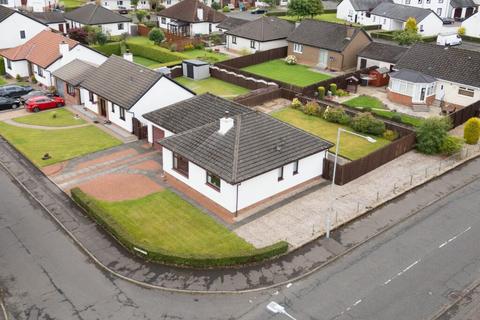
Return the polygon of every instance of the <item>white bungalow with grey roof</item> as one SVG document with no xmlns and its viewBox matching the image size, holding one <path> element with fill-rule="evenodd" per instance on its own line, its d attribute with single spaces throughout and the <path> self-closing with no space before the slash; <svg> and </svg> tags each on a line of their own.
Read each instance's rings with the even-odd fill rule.
<svg viewBox="0 0 480 320">
<path fill-rule="evenodd" d="M 426 106 L 433 105 L 444 107 L 451 110 L 466 106 L 480 100 L 480 73 L 477 68 L 480 64 L 480 53 L 464 49 L 443 47 L 430 44 L 418 43 L 409 49 L 397 63 L 396 67 L 399 71 L 390 75 L 390 82 L 387 89 L 389 99 L 394 102 L 412 106 L 422 105 Z"/>
<path fill-rule="evenodd" d="M 142 115 L 149 112 L 194 96 L 194 93 L 162 74 L 117 56 L 113 55 L 92 72 L 88 76 L 80 85 L 81 100 L 88 109 L 104 119 L 109 121 L 129 132 L 133 132 L 139 126 L 142 130 L 146 130 L 146 122 Z"/>
<path fill-rule="evenodd" d="M 419 8 L 428 9 L 433 11 L 442 18 L 452 18 L 456 20 L 462 20 L 467 18 L 473 14 L 478 6 L 474 0 L 444 0 L 440 1 L 422 0 L 394 0 L 395 3 Z"/>
<path fill-rule="evenodd" d="M 385 68 L 393 72 L 395 65 L 403 55 L 408 49 L 407 47 L 403 47 L 384 43 L 376 42 L 372 42 L 367 46 L 363 50 L 359 52 L 358 59 L 357 70 L 363 69 L 374 66 L 378 66 L 380 68 Z"/>
<path fill-rule="evenodd" d="M 323 163 L 327 151 L 332 144 L 263 113 L 252 111 L 233 116 L 227 115 L 210 123 L 163 139 L 159 142 L 163 147 L 163 169 L 168 183 L 177 188 L 210 210 L 223 215 L 238 215 L 266 200 L 269 200 L 281 193 L 286 192 L 322 175 Z"/>
<path fill-rule="evenodd" d="M 287 40 L 288 36 L 292 33 L 295 28 L 295 25 L 285 20 L 274 17 L 264 16 L 260 18 L 243 24 L 235 28 L 225 31 L 226 39 L 225 47 L 229 50 L 236 51 L 246 51 L 252 53 L 259 51 L 264 51 L 276 48 L 285 47 L 288 45 Z"/>
<path fill-rule="evenodd" d="M 404 30 L 406 21 L 410 18 L 414 18 L 416 20 L 418 28 L 418 33 L 423 36 L 434 36 L 441 32 L 443 25 L 443 21 L 436 13 L 429 9 L 418 8 L 410 6 L 384 2 L 380 4 L 371 12 L 374 25 L 375 24 L 380 24 L 383 30 L 389 31 Z"/>
<path fill-rule="evenodd" d="M 392 3 L 392 0 L 342 0 L 337 7 L 336 17 L 339 19 L 342 19 L 352 23 L 357 23 L 363 25 L 372 25 L 379 24 L 378 21 L 375 24 L 371 15 L 371 11 L 382 2 L 388 2 Z"/>
</svg>

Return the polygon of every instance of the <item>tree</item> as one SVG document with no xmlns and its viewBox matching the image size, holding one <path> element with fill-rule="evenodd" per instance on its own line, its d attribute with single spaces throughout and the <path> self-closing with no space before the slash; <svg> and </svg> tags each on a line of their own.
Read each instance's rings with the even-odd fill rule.
<svg viewBox="0 0 480 320">
<path fill-rule="evenodd" d="M 412 17 L 411 17 L 407 19 L 404 30 L 410 32 L 418 33 L 418 29 L 416 19 Z"/>
<path fill-rule="evenodd" d="M 146 17 L 147 13 L 145 10 L 139 10 L 135 11 L 136 18 L 138 19 L 139 23 L 142 23 L 143 19 Z"/>
<path fill-rule="evenodd" d="M 401 45 L 411 45 L 417 42 L 421 42 L 422 41 L 422 37 L 417 32 L 413 32 L 404 30 L 404 31 L 399 32 L 394 34 L 393 39 L 393 40 L 397 42 Z"/>
<path fill-rule="evenodd" d="M 159 44 L 163 41 L 165 37 L 163 31 L 159 28 L 154 28 L 149 32 L 148 37 L 148 38 L 156 44 L 158 45 Z"/>
<path fill-rule="evenodd" d="M 134 8 L 134 10 L 136 10 L 138 5 L 138 0 L 131 0 L 131 4 Z"/>
<path fill-rule="evenodd" d="M 95 43 L 98 43 L 100 45 L 104 45 L 107 41 L 108 39 L 106 34 L 101 31 L 97 31 L 95 34 Z"/>
<path fill-rule="evenodd" d="M 420 152 L 427 154 L 437 154 L 441 152 L 444 142 L 448 135 L 448 131 L 451 127 L 451 122 L 450 118 L 446 117 L 433 117 L 424 120 L 417 128 L 416 132 L 417 148 Z"/>
<path fill-rule="evenodd" d="M 323 5 L 321 0 L 291 0 L 288 4 L 288 14 L 294 16 L 301 18 L 308 16 L 312 17 L 312 18 L 316 15 L 323 13 Z"/>
<path fill-rule="evenodd" d="M 70 38 L 84 44 L 88 44 L 87 38 L 88 36 L 88 32 L 82 28 L 70 28 L 67 33 L 69 38 Z"/>
<path fill-rule="evenodd" d="M 466 143 L 469 144 L 477 144 L 479 140 L 480 136 L 480 119 L 475 117 L 471 117 L 466 123 L 464 129 L 464 138 Z"/>
</svg>

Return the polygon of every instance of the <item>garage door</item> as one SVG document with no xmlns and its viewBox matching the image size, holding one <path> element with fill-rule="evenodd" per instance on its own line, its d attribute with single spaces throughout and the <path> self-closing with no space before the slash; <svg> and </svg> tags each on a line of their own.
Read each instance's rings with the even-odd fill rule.
<svg viewBox="0 0 480 320">
<path fill-rule="evenodd" d="M 165 132 L 161 129 L 157 127 L 153 126 L 153 145 L 154 149 L 158 150 L 162 150 L 162 148 L 161 146 L 157 141 L 165 137 Z"/>
</svg>

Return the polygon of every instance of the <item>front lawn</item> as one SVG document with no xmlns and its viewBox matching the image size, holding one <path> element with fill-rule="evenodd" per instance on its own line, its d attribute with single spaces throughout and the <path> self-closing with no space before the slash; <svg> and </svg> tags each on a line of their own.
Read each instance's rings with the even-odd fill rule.
<svg viewBox="0 0 480 320">
<path fill-rule="evenodd" d="M 47 130 L 24 128 L 15 126 L 0 122 L 0 134 L 36 165 L 42 167 L 97 151 L 110 148 L 122 144 L 119 140 L 92 125 L 80 128 L 53 130 Z M 40 159 L 46 152 L 52 157 L 47 160 Z"/>
<path fill-rule="evenodd" d="M 4 77 L 0 77 L 0 85 L 3 85 L 7 83 L 7 82 Z"/>
<path fill-rule="evenodd" d="M 303 87 L 325 80 L 331 78 L 332 76 L 311 70 L 310 67 L 298 64 L 296 65 L 287 65 L 283 59 L 276 59 L 278 60 L 273 60 L 263 63 L 246 67 L 242 69 L 248 72 L 280 81 L 298 86 Z"/>
<path fill-rule="evenodd" d="M 100 208 L 97 213 L 112 228 L 125 239 L 137 246 L 148 251 L 165 251 L 173 255 L 188 256 L 188 255 L 203 256 L 207 255 L 220 256 L 234 255 L 244 252 L 250 252 L 256 250 L 253 246 L 217 222 L 212 218 L 170 190 L 164 190 L 139 199 L 115 202 L 110 202 L 99 200 L 87 195 L 87 201 Z"/>
<path fill-rule="evenodd" d="M 209 92 L 219 96 L 225 98 L 233 99 L 235 97 L 249 92 L 249 90 L 245 88 L 211 77 L 206 79 L 200 80 L 194 80 L 184 77 L 178 77 L 174 79 L 174 80 L 188 88 L 198 94 Z"/>
<path fill-rule="evenodd" d="M 65 127 L 84 124 L 86 123 L 83 119 L 79 118 L 75 119 L 73 113 L 67 110 L 62 108 L 63 109 L 58 109 L 46 111 L 41 112 L 25 116 L 14 118 L 13 121 L 20 123 L 32 125 L 52 127 Z"/>
<path fill-rule="evenodd" d="M 133 56 L 133 61 L 148 68 L 154 69 L 162 67 L 164 64 L 158 62 L 141 56 Z"/>
<path fill-rule="evenodd" d="M 61 0 L 61 2 L 59 3 L 63 4 L 63 5 L 67 11 L 70 11 L 82 6 L 87 2 L 83 0 Z"/>
<path fill-rule="evenodd" d="M 403 113 L 399 112 L 395 112 L 388 110 L 380 100 L 374 97 L 368 96 L 360 96 L 344 102 L 345 105 L 356 109 L 362 110 L 365 108 L 371 108 L 371 112 L 380 116 L 390 119 L 395 115 L 400 116 L 402 123 L 411 125 L 412 126 L 417 126 L 422 123 L 423 119 L 418 117 L 413 116 Z"/>
<path fill-rule="evenodd" d="M 351 128 L 337 124 L 329 122 L 319 117 L 307 115 L 300 111 L 290 108 L 286 108 L 270 114 L 274 117 L 322 138 L 335 144 L 337 135 L 338 128 L 341 127 L 351 131 L 353 131 Z M 376 139 L 376 143 L 371 143 L 362 138 L 346 133 L 341 134 L 341 140 L 339 152 L 340 155 L 351 160 L 355 160 L 363 157 L 390 143 L 388 140 L 378 137 L 373 137 Z M 331 152 L 335 152 L 335 145 L 330 150 Z"/>
<path fill-rule="evenodd" d="M 181 52 L 184 55 L 188 57 L 188 59 L 195 59 L 207 62 L 211 64 L 229 59 L 229 56 L 225 54 L 212 51 L 211 52 L 206 50 L 200 49 L 192 49 L 194 50 L 189 50 Z"/>
</svg>

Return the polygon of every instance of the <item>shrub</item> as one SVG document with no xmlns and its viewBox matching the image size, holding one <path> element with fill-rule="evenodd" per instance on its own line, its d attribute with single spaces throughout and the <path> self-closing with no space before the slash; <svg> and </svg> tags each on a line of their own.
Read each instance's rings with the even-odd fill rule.
<svg viewBox="0 0 480 320">
<path fill-rule="evenodd" d="M 400 115 L 398 114 L 393 114 L 391 118 L 391 120 L 398 123 L 402 123 L 402 119 Z"/>
<path fill-rule="evenodd" d="M 337 93 L 337 85 L 335 83 L 331 83 L 330 86 L 330 90 L 332 95 L 335 96 Z"/>
<path fill-rule="evenodd" d="M 179 53 L 174 53 L 165 48 L 153 46 L 147 46 L 130 42 L 127 39 L 127 45 L 130 51 L 133 55 L 140 56 L 156 61 L 160 63 L 165 63 L 175 61 L 180 61 L 186 59 L 186 56 Z"/>
<path fill-rule="evenodd" d="M 351 125 L 353 129 L 359 132 L 378 136 L 382 136 L 385 131 L 385 123 L 380 120 L 375 118 L 371 113 L 366 112 L 362 113 L 356 115 L 352 120 Z"/>
<path fill-rule="evenodd" d="M 37 81 L 34 75 L 33 74 L 30 78 L 30 81 L 34 84 L 38 83 L 37 82 Z"/>
<path fill-rule="evenodd" d="M 99 45 L 103 45 L 107 43 L 108 37 L 107 39 L 107 35 L 100 31 L 95 33 L 95 43 L 98 43 Z"/>
<path fill-rule="evenodd" d="M 325 96 L 325 91 L 326 93 L 325 87 L 321 86 L 319 87 L 318 88 L 318 98 L 321 100 L 323 100 Z"/>
<path fill-rule="evenodd" d="M 205 46 L 204 45 L 203 43 L 197 43 L 194 45 L 194 49 L 201 50 L 203 50 Z"/>
<path fill-rule="evenodd" d="M 139 10 L 135 11 L 136 18 L 138 19 L 139 23 L 142 23 L 143 19 L 147 16 L 147 12 L 144 10 Z"/>
<path fill-rule="evenodd" d="M 218 2 L 214 1 L 213 1 L 211 5 L 211 8 L 215 10 L 220 10 L 221 8 L 221 6 Z"/>
<path fill-rule="evenodd" d="M 164 40 L 165 36 L 163 32 L 160 28 L 158 28 L 154 27 L 156 28 L 151 29 L 148 35 L 149 40 L 153 41 L 154 43 L 158 45 L 159 44 Z"/>
<path fill-rule="evenodd" d="M 367 106 L 368 107 L 363 107 L 362 110 L 364 112 L 371 112 L 372 110 L 372 108 Z"/>
<path fill-rule="evenodd" d="M 385 140 L 393 141 L 397 139 L 399 135 L 398 132 L 391 130 L 385 130 L 385 132 L 383 134 L 383 138 L 387 139 Z"/>
<path fill-rule="evenodd" d="M 350 122 L 350 118 L 346 113 L 344 109 L 340 107 L 335 108 L 333 107 L 327 107 L 323 114 L 323 117 L 326 121 L 335 123 L 346 124 Z"/>
<path fill-rule="evenodd" d="M 88 32 L 82 28 L 70 28 L 67 33 L 68 37 L 81 43 L 86 44 L 87 44 L 87 42 Z"/>
<path fill-rule="evenodd" d="M 6 73 L 5 67 L 5 63 L 3 58 L 0 58 L 0 75 L 5 75 Z"/>
<path fill-rule="evenodd" d="M 193 50 L 194 48 L 193 44 L 189 43 L 189 44 L 184 45 L 184 51 Z"/>
<path fill-rule="evenodd" d="M 349 94 L 349 92 L 345 90 L 341 89 L 337 89 L 336 92 L 337 96 L 342 97 L 348 96 Z"/>
<path fill-rule="evenodd" d="M 222 10 L 225 14 L 226 13 L 230 12 L 230 8 L 228 6 L 224 6 Z"/>
<path fill-rule="evenodd" d="M 462 27 L 459 28 L 457 32 L 458 32 L 458 35 L 463 36 L 464 36 L 466 32 L 466 28 L 462 26 Z"/>
<path fill-rule="evenodd" d="M 122 54 L 121 51 L 121 42 L 111 42 L 103 45 L 95 45 L 91 47 L 94 48 L 94 49 L 108 56 L 110 56 L 113 54 L 119 56 Z"/>
<path fill-rule="evenodd" d="M 210 40 L 213 44 L 214 45 L 218 45 L 222 43 L 222 37 L 218 34 L 214 34 L 210 36 Z"/>
<path fill-rule="evenodd" d="M 463 139 L 453 136 L 447 136 L 443 141 L 440 148 L 440 152 L 445 155 L 449 155 L 447 156 L 453 155 L 461 151 L 461 150 L 463 146 Z"/>
<path fill-rule="evenodd" d="M 303 105 L 299 99 L 298 98 L 294 98 L 292 101 L 292 102 L 290 106 L 291 108 L 299 110 L 302 109 Z"/>
<path fill-rule="evenodd" d="M 157 27 L 157 23 L 154 21 L 147 21 L 143 24 L 150 29 L 154 29 L 153 28 Z"/>
<path fill-rule="evenodd" d="M 451 122 L 450 118 L 446 117 L 434 117 L 426 119 L 417 127 L 416 131 L 416 135 L 417 143 L 416 148 L 421 152 L 427 154 L 436 154 L 440 153 L 442 145 L 448 134 L 448 131 L 451 127 Z"/>
<path fill-rule="evenodd" d="M 16 76 L 16 80 L 17 82 L 21 82 L 22 81 L 22 77 L 18 74 Z"/>
<path fill-rule="evenodd" d="M 289 65 L 293 65 L 297 64 L 297 60 L 296 56 L 292 55 L 288 55 L 285 59 L 286 64 Z"/>
<path fill-rule="evenodd" d="M 320 110 L 320 108 L 319 104 L 313 101 L 309 101 L 303 108 L 303 112 L 308 115 L 318 115 Z"/>
<path fill-rule="evenodd" d="M 469 144 L 477 144 L 479 140 L 480 136 L 480 119 L 475 117 L 471 117 L 473 118 L 468 119 L 465 125 L 464 130 L 464 138 L 466 143 Z"/>
</svg>

